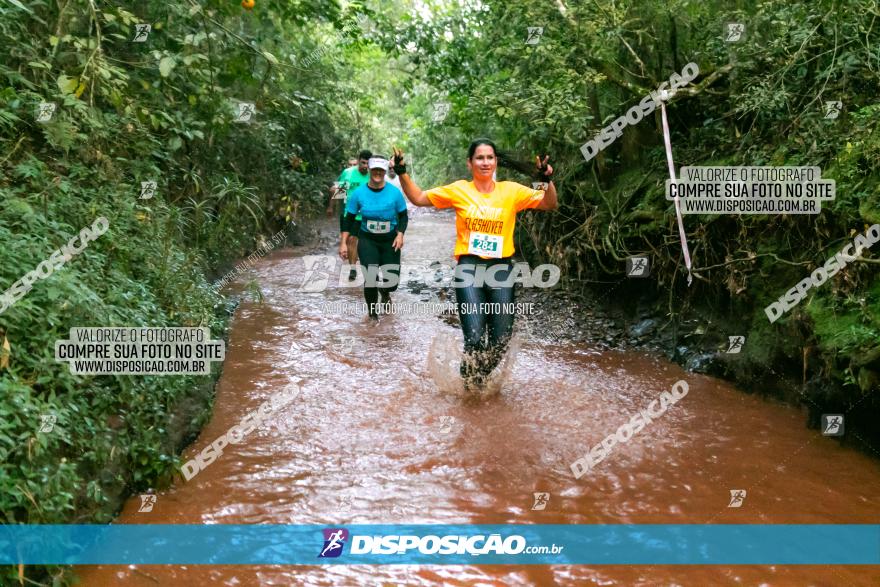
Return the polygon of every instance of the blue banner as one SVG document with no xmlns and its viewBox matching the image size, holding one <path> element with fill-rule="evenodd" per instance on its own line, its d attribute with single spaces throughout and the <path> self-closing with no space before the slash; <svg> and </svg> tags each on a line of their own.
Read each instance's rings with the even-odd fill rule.
<svg viewBox="0 0 880 587">
<path fill-rule="evenodd" d="M 152 525 L 0 525 L 0 564 L 242 564 L 312 565 L 317 564 L 488 564 L 683 565 L 880 565 L 880 525 L 450 525 Z"/>
</svg>

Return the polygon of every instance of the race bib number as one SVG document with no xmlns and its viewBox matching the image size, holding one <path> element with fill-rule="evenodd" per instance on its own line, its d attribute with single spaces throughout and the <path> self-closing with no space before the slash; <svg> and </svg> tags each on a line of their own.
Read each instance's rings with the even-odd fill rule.
<svg viewBox="0 0 880 587">
<path fill-rule="evenodd" d="M 383 221 L 367 220 L 366 225 L 367 231 L 374 234 L 384 234 L 390 232 L 391 228 L 391 221 Z"/>
<path fill-rule="evenodd" d="M 337 190 L 334 195 L 332 199 L 336 200 L 340 200 L 347 201 L 347 192 L 345 183 L 334 182 L 334 186 Z"/>
<path fill-rule="evenodd" d="M 470 232 L 468 254 L 478 255 L 483 257 L 498 258 L 502 258 L 503 240 L 503 236 L 484 234 L 486 233 Z"/>
</svg>

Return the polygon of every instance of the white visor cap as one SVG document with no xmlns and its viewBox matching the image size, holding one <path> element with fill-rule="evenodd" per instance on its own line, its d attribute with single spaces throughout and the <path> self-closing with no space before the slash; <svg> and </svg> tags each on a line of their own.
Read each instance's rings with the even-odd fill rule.
<svg viewBox="0 0 880 587">
<path fill-rule="evenodd" d="M 388 167 L 388 162 L 386 159 L 379 157 L 374 157 L 369 159 L 368 166 L 370 170 L 375 169 L 384 169 L 387 173 Z"/>
</svg>

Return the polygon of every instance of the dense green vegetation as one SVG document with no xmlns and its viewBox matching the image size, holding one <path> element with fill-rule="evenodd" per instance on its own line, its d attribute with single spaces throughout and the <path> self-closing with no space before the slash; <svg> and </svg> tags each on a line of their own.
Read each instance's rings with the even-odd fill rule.
<svg viewBox="0 0 880 587">
<path fill-rule="evenodd" d="M 535 215 L 522 226 L 530 254 L 559 263 L 568 278 L 623 282 L 624 258 L 634 253 L 650 253 L 657 287 L 654 295 L 673 323 L 696 318 L 701 330 L 747 335 L 747 344 L 731 370 L 763 389 L 785 389 L 767 367 L 808 380 L 805 402 L 814 410 L 833 405 L 839 410 L 861 400 L 861 414 L 876 413 L 880 380 L 880 278 L 876 251 L 850 266 L 775 324 L 770 324 L 762 310 L 870 225 L 880 221 L 880 129 L 876 120 L 880 107 L 880 9 L 875 1 L 654 2 L 650 1 L 532 3 L 488 0 L 450 9 L 427 22 L 405 16 L 392 29 L 406 32 L 386 38 L 389 49 L 416 42 L 420 51 L 403 56 L 415 65 L 413 82 L 429 88 L 420 93 L 448 99 L 453 108 L 443 123 L 414 124 L 413 141 L 437 182 L 463 174 L 464 147 L 472 136 L 487 135 L 525 159 L 541 151 L 554 154 L 561 205 L 559 215 Z M 663 181 L 668 178 L 659 111 L 635 126 L 588 164 L 579 147 L 690 61 L 698 64 L 701 75 L 667 107 L 676 165 L 815 165 L 837 184 L 837 197 L 817 216 L 709 215 L 684 217 L 697 277 L 688 289 L 672 206 L 664 197 Z M 739 43 L 724 42 L 725 22 L 744 22 L 747 33 Z M 844 112 L 835 120 L 825 119 L 825 100 L 841 100 Z M 526 44 L 528 27 L 544 27 L 539 44 Z M 423 102 L 410 102 L 412 117 L 425 121 Z"/>
<path fill-rule="evenodd" d="M 379 50 L 361 42 L 352 6 L 344 11 L 334 1 L 293 1 L 248 12 L 233 2 L 99 3 L 89 0 L 19 2 L 0 0 L 0 213 L 0 282 L 4 291 L 100 215 L 109 219 L 110 230 L 0 315 L 0 451 L 0 510 L 6 523 L 107 522 L 126 495 L 168 483 L 177 468 L 177 452 L 209 414 L 212 382 L 204 377 L 75 376 L 54 359 L 54 343 L 76 325 L 210 326 L 213 337 L 223 337 L 230 308 L 209 281 L 281 228 L 292 236 L 299 220 L 323 209 L 327 186 L 365 136 L 375 132 L 376 97 L 366 89 L 357 64 Z M 235 123 L 238 102 L 253 102 L 257 112 L 251 123 Z M 36 122 L 41 102 L 55 102 L 57 109 L 49 122 Z M 152 24 L 146 42 L 132 43 L 138 23 Z M 58 416 L 52 433 L 40 433 L 41 414 Z M 155 197 L 139 199 L 142 181 L 157 181 Z M 5 568 L 0 583 L 18 576 L 18 569 Z"/>
<path fill-rule="evenodd" d="M 518 242 L 530 257 L 558 263 L 569 280 L 622 280 L 624 257 L 644 251 L 652 255 L 656 302 L 675 324 L 683 318 L 732 320 L 748 340 L 737 368 L 753 378 L 770 367 L 813 382 L 804 388 L 811 406 L 848 406 L 880 387 L 880 277 L 876 250 L 826 284 L 779 322 L 769 325 L 762 309 L 871 223 L 880 222 L 880 136 L 876 117 L 880 108 L 880 10 L 875 0 L 723 2 L 461 0 L 457 2 L 340 3 L 335 0 L 284 0 L 245 11 L 235 1 L 98 3 L 93 0 L 0 0 L 0 281 L 4 291 L 99 215 L 109 219 L 110 230 L 0 316 L 0 510 L 6 523 L 107 521 L 124 495 L 170 482 L 181 444 L 206 418 L 211 382 L 182 377 L 73 376 L 54 357 L 54 341 L 83 325 L 202 325 L 223 336 L 229 305 L 208 284 L 237 258 L 256 250 L 264 237 L 323 210 L 326 187 L 356 148 L 387 152 L 394 141 L 414 156 L 417 179 L 425 187 L 464 177 L 465 147 L 474 136 L 489 136 L 524 160 L 541 151 L 552 154 L 562 204 L 558 214 L 524 215 Z M 697 279 L 686 288 L 672 205 L 662 197 L 667 171 L 658 114 L 644 120 L 588 164 L 578 149 L 597 132 L 692 60 L 702 74 L 668 106 L 677 165 L 815 165 L 837 182 L 837 199 L 818 216 L 685 216 Z M 744 41 L 725 44 L 722 25 L 737 20 L 748 26 Z M 240 102 L 254 103 L 257 113 L 250 123 L 234 122 Z M 60 569 L 26 571 L 35 581 L 64 580 Z M 825 100 L 843 101 L 839 119 L 824 119 Z M 38 433 L 41 414 L 59 417 L 53 434 Z M 50 122 L 35 121 L 42 101 L 58 105 Z M 434 105 L 447 100 L 452 108 L 444 120 L 432 121 Z M 139 200 L 141 181 L 157 181 L 156 196 Z M 146 42 L 132 43 L 139 22 L 152 25 Z M 543 27 L 540 43 L 526 45 L 527 27 Z M 859 412 L 876 415 L 877 399 L 868 397 Z M 18 569 L 5 569 L 0 580 L 18 577 Z"/>
</svg>

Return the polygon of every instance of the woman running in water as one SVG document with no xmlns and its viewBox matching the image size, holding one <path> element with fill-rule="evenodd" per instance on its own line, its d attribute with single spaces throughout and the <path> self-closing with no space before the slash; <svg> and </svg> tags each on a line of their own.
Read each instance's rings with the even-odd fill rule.
<svg viewBox="0 0 880 587">
<path fill-rule="evenodd" d="M 390 293 L 396 290 L 399 279 L 401 250 L 408 221 L 406 202 L 398 189 L 385 180 L 389 162 L 380 156 L 368 159 L 369 182 L 359 187 L 349 195 L 344 215 L 339 254 L 344 263 L 348 258 L 349 234 L 359 230 L 360 237 L 357 246 L 358 257 L 365 273 L 364 292 L 370 318 L 378 320 L 378 299 L 381 294 L 383 304 L 390 304 Z M 386 284 L 384 279 L 378 280 L 379 267 L 395 276 L 391 285 Z"/>
<path fill-rule="evenodd" d="M 461 365 L 461 374 L 467 386 L 481 386 L 503 356 L 512 333 L 514 314 L 506 310 L 514 303 L 514 287 L 510 278 L 513 268 L 512 257 L 515 251 L 513 237 L 517 212 L 527 209 L 554 210 L 557 206 L 556 188 L 550 178 L 554 170 L 548 163 L 549 157 L 535 159 L 540 180 L 548 183 L 546 190 L 536 190 L 514 182 L 492 180 L 499 161 L 494 143 L 487 139 L 477 139 L 469 146 L 467 164 L 472 176 L 472 181 L 463 180 L 423 192 L 407 174 L 402 150 L 394 149 L 394 168 L 400 179 L 404 193 L 415 206 L 455 207 L 457 236 L 454 253 L 457 260 L 455 290 L 464 340 L 464 354 Z M 523 172 L 520 165 L 509 165 Z M 493 311 L 500 306 L 501 312 Z"/>
</svg>

